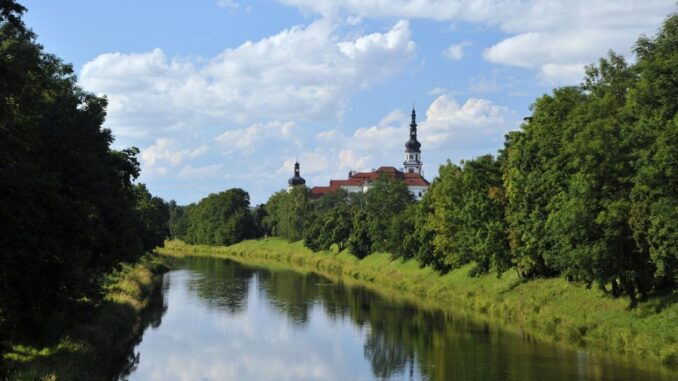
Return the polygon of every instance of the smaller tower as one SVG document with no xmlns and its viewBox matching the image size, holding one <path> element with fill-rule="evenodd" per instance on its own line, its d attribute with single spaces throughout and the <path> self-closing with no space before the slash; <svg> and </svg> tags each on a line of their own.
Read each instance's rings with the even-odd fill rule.
<svg viewBox="0 0 678 381">
<path fill-rule="evenodd" d="M 405 144 L 405 151 L 404 172 L 416 173 L 421 174 L 422 165 L 421 158 L 421 143 L 417 139 L 417 132 L 416 113 L 413 107 L 411 118 L 409 140 Z"/>
<path fill-rule="evenodd" d="M 294 186 L 305 185 L 306 183 L 305 179 L 300 176 L 300 164 L 296 161 L 294 167 L 294 176 L 288 180 L 288 193 L 289 191 L 290 193 Z"/>
</svg>

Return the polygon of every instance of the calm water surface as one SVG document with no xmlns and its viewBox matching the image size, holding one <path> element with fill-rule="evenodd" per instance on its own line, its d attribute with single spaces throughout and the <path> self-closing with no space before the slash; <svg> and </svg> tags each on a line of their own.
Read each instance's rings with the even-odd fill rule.
<svg viewBox="0 0 678 381">
<path fill-rule="evenodd" d="M 162 293 L 157 294 L 147 320 L 148 327 L 140 338 L 140 342 L 126 360 L 120 380 L 257 380 L 508 380 L 525 381 L 536 380 L 670 380 L 672 375 L 650 370 L 641 370 L 625 362 L 615 361 L 530 340 L 439 311 L 421 308 L 405 301 L 381 296 L 364 288 L 335 283 L 316 275 L 248 267 L 229 261 L 205 258 L 192 258 L 181 262 L 180 269 L 165 274 Z"/>
</svg>

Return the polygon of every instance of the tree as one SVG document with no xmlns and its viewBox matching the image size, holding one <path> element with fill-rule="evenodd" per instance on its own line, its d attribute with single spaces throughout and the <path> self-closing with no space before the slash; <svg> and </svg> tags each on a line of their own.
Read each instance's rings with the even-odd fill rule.
<svg viewBox="0 0 678 381">
<path fill-rule="evenodd" d="M 332 244 L 337 244 L 340 251 L 347 247 L 348 238 L 352 228 L 352 221 L 356 208 L 355 196 L 351 196 L 347 191 L 340 189 L 324 195 L 319 199 L 308 204 L 306 222 L 304 229 L 304 245 L 315 251 L 328 250 Z"/>
<path fill-rule="evenodd" d="M 237 188 L 233 188 L 226 191 L 207 196 L 188 209 L 188 226 L 185 238 L 188 243 L 195 244 L 222 245 L 230 245 L 256 236 L 258 231 L 250 208 L 249 194 L 244 190 Z"/>
<path fill-rule="evenodd" d="M 170 237 L 174 239 L 180 239 L 184 240 L 187 233 L 189 221 L 188 218 L 188 211 L 192 205 L 184 206 L 176 205 L 176 201 L 172 200 L 168 204 L 169 210 L 169 225 Z"/>
<path fill-rule="evenodd" d="M 435 269 L 443 273 L 449 271 L 449 267 L 445 262 L 445 258 L 435 251 L 434 240 L 436 236 L 434 216 L 433 198 L 435 193 L 431 192 L 433 184 L 429 190 L 415 206 L 415 229 L 410 239 L 416 245 L 416 249 L 412 250 L 414 256 L 422 266 L 430 265 Z"/>
<path fill-rule="evenodd" d="M 283 237 L 290 241 L 298 241 L 304 237 L 304 226 L 306 219 L 307 206 L 309 199 L 309 189 L 304 186 L 295 186 L 290 192 L 282 191 L 277 192 L 271 196 L 264 207 L 267 215 L 262 222 L 264 229 L 270 231 L 273 235 Z"/>
<path fill-rule="evenodd" d="M 374 181 L 372 188 L 369 189 L 365 197 L 365 208 L 367 228 L 372 245 L 371 250 L 373 252 L 383 251 L 393 253 L 398 252 L 404 238 L 403 234 L 397 225 L 401 223 L 403 218 L 403 213 L 410 204 L 414 203 L 414 199 L 404 182 L 394 179 L 383 174 Z"/>
<path fill-rule="evenodd" d="M 637 250 L 642 253 L 643 257 L 648 257 L 653 268 L 653 282 L 657 287 L 670 288 L 678 284 L 678 254 L 675 249 L 678 245 L 678 105 L 675 101 L 678 97 L 678 86 L 676 82 L 678 70 L 678 14 L 674 13 L 668 17 L 655 38 L 641 37 L 636 44 L 635 50 L 637 57 L 636 67 L 638 75 L 637 84 L 628 91 L 627 113 L 638 118 L 626 134 L 627 141 L 634 142 L 636 148 L 633 153 L 634 165 L 638 169 L 634 177 L 631 198 L 630 224 Z"/>
<path fill-rule="evenodd" d="M 563 147 L 563 142 L 569 139 L 566 122 L 572 110 L 584 101 L 584 96 L 579 88 L 565 87 L 554 90 L 553 95 L 545 95 L 535 101 L 532 107 L 533 114 L 522 126 L 522 131 L 509 134 L 507 138 L 507 162 L 504 174 L 504 184 L 507 204 L 506 211 L 509 227 L 509 240 L 512 259 L 520 275 L 525 277 L 549 275 L 555 274 L 555 270 L 546 263 L 543 256 L 552 249 L 553 241 L 546 236 L 546 224 L 549 214 L 548 205 L 553 198 L 565 189 L 570 175 L 567 171 L 569 160 L 568 154 Z"/>
<path fill-rule="evenodd" d="M 113 138 L 110 131 L 101 127 L 105 119 L 106 99 L 88 93 L 79 88 L 71 66 L 63 63 L 58 57 L 44 52 L 33 33 L 22 23 L 21 16 L 25 9 L 12 0 L 2 0 L 0 7 L 0 222 L 3 233 L 0 238 L 0 332 L 6 334 L 40 336 L 43 321 L 56 311 L 76 312 L 101 300 L 101 277 L 124 261 L 135 261 L 163 235 L 162 223 L 158 224 L 162 213 L 161 200 L 153 198 L 132 183 L 139 176 L 138 149 L 130 148 L 117 151 L 110 148 Z"/>
<path fill-rule="evenodd" d="M 475 275 L 487 272 L 493 267 L 498 275 L 505 271 L 510 265 L 508 238 L 505 220 L 505 192 L 503 187 L 501 161 L 495 159 L 490 155 L 485 155 L 472 160 L 463 162 L 462 188 L 463 200 L 459 213 L 460 226 L 459 231 L 459 237 L 463 237 L 459 243 L 460 256 L 464 258 L 468 258 L 477 264 L 470 274 Z"/>
<path fill-rule="evenodd" d="M 428 192 L 430 199 L 430 207 L 432 211 L 425 227 L 433 232 L 433 254 L 436 263 L 442 263 L 447 267 L 454 268 L 468 262 L 468 258 L 464 257 L 459 248 L 459 242 L 464 239 L 460 234 L 461 225 L 460 214 L 463 198 L 462 169 L 448 160 L 446 164 L 439 167 L 439 177 L 434 180 Z"/>
<path fill-rule="evenodd" d="M 164 239 L 170 235 L 169 222 L 170 216 L 169 205 L 161 198 L 156 196 L 152 196 L 144 184 L 138 184 L 133 187 L 137 199 L 136 206 L 140 219 L 140 230 L 142 234 L 143 247 L 144 251 L 149 251 L 164 244 Z"/>
<path fill-rule="evenodd" d="M 351 232 L 348 239 L 348 249 L 353 255 L 360 259 L 364 258 L 372 252 L 372 243 L 368 226 L 368 220 L 367 213 L 360 209 L 353 217 Z"/>
</svg>

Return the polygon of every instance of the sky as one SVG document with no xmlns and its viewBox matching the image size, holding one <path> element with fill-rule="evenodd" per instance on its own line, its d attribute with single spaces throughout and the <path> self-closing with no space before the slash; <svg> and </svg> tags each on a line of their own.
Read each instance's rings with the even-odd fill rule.
<svg viewBox="0 0 678 381">
<path fill-rule="evenodd" d="M 34 30 L 45 50 L 72 64 L 83 89 L 109 98 L 105 127 L 113 130 L 116 150 L 135 145 L 140 149 L 141 178 L 153 194 L 187 205 L 213 193 L 239 186 L 249 192 L 253 205 L 265 202 L 272 193 L 286 187 L 297 157 L 308 186 L 325 185 L 333 178 L 346 178 L 350 170 L 368 170 L 384 166 L 402 167 L 411 109 L 416 108 L 425 178 L 432 180 L 441 164 L 495 153 L 502 147 L 505 133 L 518 128 L 534 100 L 560 86 L 579 85 L 586 65 L 595 63 L 611 49 L 633 62 L 633 44 L 641 34 L 653 37 L 667 15 L 677 10 L 674 0 L 293 0 L 264 1 L 226 0 L 126 0 L 106 1 L 68 0 L 52 1 L 24 0 L 26 24 Z"/>
</svg>

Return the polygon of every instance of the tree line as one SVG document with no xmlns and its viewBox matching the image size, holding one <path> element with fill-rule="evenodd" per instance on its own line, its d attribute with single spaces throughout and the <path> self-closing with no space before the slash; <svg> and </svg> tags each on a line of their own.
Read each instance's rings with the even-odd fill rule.
<svg viewBox="0 0 678 381">
<path fill-rule="evenodd" d="M 292 241 L 303 239 L 306 246 L 314 250 L 347 249 L 359 258 L 376 251 L 390 252 L 394 257 L 414 258 L 443 272 L 472 262 L 471 275 L 495 271 L 498 275 L 509 270 L 516 271 L 522 279 L 561 274 L 571 280 L 599 287 L 616 296 L 626 294 L 633 303 L 654 291 L 676 287 L 678 275 L 678 101 L 678 13 L 668 16 L 655 38 L 640 37 L 635 45 L 636 64 L 630 64 L 613 52 L 587 68 L 582 85 L 559 88 L 535 101 L 519 130 L 508 133 L 498 156 L 486 155 L 456 164 L 449 161 L 440 167 L 438 176 L 420 202 L 415 203 L 404 184 L 386 177 L 379 178 L 365 195 L 336 191 L 311 202 L 308 188 L 296 187 L 290 192 L 281 191 L 272 195 L 264 207 L 261 228 L 266 232 Z"/>
<path fill-rule="evenodd" d="M 45 321 L 67 321 L 85 318 L 102 297 L 102 278 L 123 263 L 135 261 L 146 252 L 162 244 L 168 233 L 169 207 L 161 198 L 151 195 L 145 186 L 134 182 L 140 173 L 137 148 L 117 150 L 111 148 L 113 138 L 111 131 L 102 127 L 105 117 L 106 99 L 86 92 L 77 86 L 72 67 L 53 55 L 45 52 L 33 33 L 22 21 L 24 7 L 11 0 L 0 0 L 0 226 L 0 343 L 9 338 L 38 337 L 49 328 Z"/>
<path fill-rule="evenodd" d="M 257 220 L 257 209 L 250 208 L 249 193 L 239 188 L 233 188 L 222 192 L 211 194 L 196 203 L 185 206 L 177 205 L 174 201 L 170 201 L 169 220 L 170 237 L 179 239 L 191 244 L 220 245 L 230 245 L 248 239 L 259 237 L 263 233 Z"/>
</svg>

